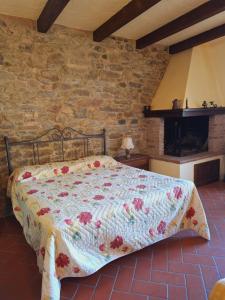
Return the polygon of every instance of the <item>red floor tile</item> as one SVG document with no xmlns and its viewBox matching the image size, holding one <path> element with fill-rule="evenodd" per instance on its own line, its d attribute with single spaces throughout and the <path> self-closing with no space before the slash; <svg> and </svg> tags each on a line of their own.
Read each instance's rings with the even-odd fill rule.
<svg viewBox="0 0 225 300">
<path fill-rule="evenodd" d="M 208 242 L 197 236 L 191 231 L 184 231 L 169 239 L 159 242 L 140 251 L 124 257 L 109 264 L 94 274 L 84 278 L 70 278 L 62 280 L 61 300 L 160 300 L 164 299 L 169 300 L 205 300 L 216 280 L 225 276 L 225 219 L 224 215 L 225 207 L 224 199 L 225 193 L 225 183 L 216 183 L 204 187 L 200 187 L 199 192 L 206 211 L 211 233 L 211 241 Z M 41 292 L 41 277 L 37 267 L 35 254 L 24 238 L 21 227 L 14 217 L 0 219 L 0 299 L 9 300 L 39 300 Z M 15 281 L 15 269 L 20 276 Z"/>
</svg>

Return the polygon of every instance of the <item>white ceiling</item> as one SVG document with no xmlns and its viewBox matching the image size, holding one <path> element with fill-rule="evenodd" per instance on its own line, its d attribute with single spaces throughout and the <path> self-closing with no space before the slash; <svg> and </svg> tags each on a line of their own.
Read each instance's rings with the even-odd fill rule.
<svg viewBox="0 0 225 300">
<path fill-rule="evenodd" d="M 130 1 L 131 0 L 71 0 L 57 19 L 55 23 L 74 28 L 84 30 L 93 31 L 101 25 Z M 131 39 L 137 39 L 167 23 L 207 1 L 205 0 L 162 0 L 150 9 L 114 33 L 115 36 Z M 47 0 L 0 0 L 0 13 L 8 15 L 37 20 Z M 217 26 L 223 24 L 225 19 L 225 12 L 217 15 L 195 25 L 159 42 L 165 45 L 170 45 Z"/>
</svg>

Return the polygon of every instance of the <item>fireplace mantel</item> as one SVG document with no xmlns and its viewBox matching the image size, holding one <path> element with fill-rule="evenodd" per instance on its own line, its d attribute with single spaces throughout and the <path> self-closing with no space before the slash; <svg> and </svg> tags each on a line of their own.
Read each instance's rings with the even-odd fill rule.
<svg viewBox="0 0 225 300">
<path fill-rule="evenodd" d="M 181 109 L 161 110 L 150 110 L 152 111 L 148 112 L 148 116 L 144 116 L 147 118 L 158 118 L 177 117 L 183 117 L 202 116 L 210 116 L 214 115 L 225 114 L 225 107 L 221 107 L 217 108 L 197 108 Z"/>
</svg>

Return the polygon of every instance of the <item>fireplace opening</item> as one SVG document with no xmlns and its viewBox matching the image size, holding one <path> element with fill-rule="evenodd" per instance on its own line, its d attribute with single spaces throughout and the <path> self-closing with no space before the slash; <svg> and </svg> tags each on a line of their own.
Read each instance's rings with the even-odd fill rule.
<svg viewBox="0 0 225 300">
<path fill-rule="evenodd" d="M 208 151 L 208 136 L 209 116 L 197 116 L 195 117 L 166 118 L 164 120 L 164 154 L 168 155 L 177 156 L 181 157 L 198 153 Z"/>
</svg>

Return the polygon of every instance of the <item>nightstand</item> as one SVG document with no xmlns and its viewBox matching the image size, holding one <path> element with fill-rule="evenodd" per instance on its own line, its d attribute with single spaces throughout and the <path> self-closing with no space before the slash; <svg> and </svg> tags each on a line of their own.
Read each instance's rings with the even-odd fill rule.
<svg viewBox="0 0 225 300">
<path fill-rule="evenodd" d="M 121 163 L 125 164 L 129 166 L 141 169 L 148 170 L 149 170 L 149 157 L 148 155 L 138 154 L 131 154 L 131 156 L 128 160 L 126 157 L 127 156 L 120 156 L 114 157 L 114 159 Z"/>
</svg>

